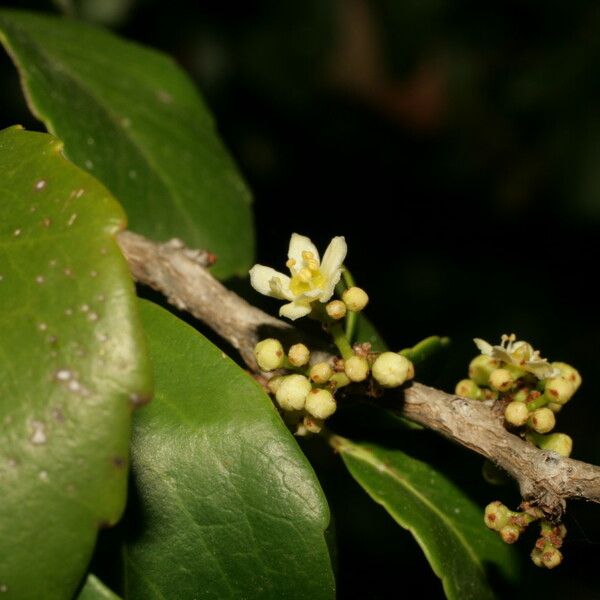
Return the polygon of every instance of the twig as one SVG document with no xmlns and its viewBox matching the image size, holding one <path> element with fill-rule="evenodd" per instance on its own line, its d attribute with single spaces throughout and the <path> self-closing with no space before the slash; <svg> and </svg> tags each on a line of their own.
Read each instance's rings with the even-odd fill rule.
<svg viewBox="0 0 600 600">
<path fill-rule="evenodd" d="M 486 403 L 465 399 L 415 382 L 403 391 L 403 399 L 399 403 L 399 413 L 486 457 L 506 471 L 517 481 L 523 499 L 543 508 L 549 518 L 559 520 L 564 512 L 567 499 L 578 498 L 600 503 L 600 467 L 562 457 L 554 452 L 544 451 L 521 439 L 504 428 L 501 417 L 495 414 Z M 258 371 L 252 351 L 256 342 L 270 334 L 289 339 L 300 339 L 303 335 L 286 323 L 267 314 L 253 306 L 215 280 L 206 268 L 212 256 L 208 253 L 189 250 L 178 240 L 162 243 L 153 242 L 133 233 L 126 231 L 119 234 L 118 241 L 129 264 L 135 279 L 163 293 L 171 303 L 181 310 L 186 310 L 209 326 L 239 351 L 242 358 L 251 370 Z"/>
</svg>

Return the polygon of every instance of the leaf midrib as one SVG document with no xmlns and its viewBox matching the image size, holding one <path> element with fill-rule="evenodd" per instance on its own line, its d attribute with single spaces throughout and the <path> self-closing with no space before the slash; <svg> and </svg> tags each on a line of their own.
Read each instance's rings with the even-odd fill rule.
<svg viewBox="0 0 600 600">
<path fill-rule="evenodd" d="M 347 440 L 345 440 L 339 447 L 340 451 L 350 454 L 355 458 L 375 468 L 380 472 L 384 472 L 415 496 L 443 522 L 454 535 L 483 574 L 485 574 L 483 566 L 477 555 L 469 544 L 467 540 L 450 519 L 441 511 L 430 500 L 398 473 L 395 469 L 391 468 L 385 463 L 374 458 L 371 451 L 353 445 L 349 445 Z M 386 502 L 381 502 L 388 508 L 390 513 L 397 516 L 397 512 Z M 415 535 L 424 552 L 429 555 L 428 550 L 421 544 L 419 536 Z M 405 526 L 409 529 L 414 532 L 412 528 Z"/>
</svg>

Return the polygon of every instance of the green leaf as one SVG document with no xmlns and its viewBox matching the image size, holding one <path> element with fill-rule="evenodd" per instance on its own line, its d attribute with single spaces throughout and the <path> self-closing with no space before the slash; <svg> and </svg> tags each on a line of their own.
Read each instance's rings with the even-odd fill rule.
<svg viewBox="0 0 600 600">
<path fill-rule="evenodd" d="M 120 597 L 118 596 L 107 587 L 94 575 L 90 574 L 87 578 L 86 582 L 84 586 L 77 597 L 77 600 L 120 600 Z"/>
<path fill-rule="evenodd" d="M 62 144 L 53 136 L 12 128 L 0 132 L 0 490 L 0 584 L 15 598 L 70 598 L 80 583 L 93 549 L 98 528 L 116 523 L 124 509 L 129 445 L 132 406 L 149 396 L 149 370 L 131 277 L 114 238 L 125 222 L 123 211 L 101 184 L 62 157 Z"/>
<path fill-rule="evenodd" d="M 222 277 L 245 273 L 254 257 L 250 195 L 234 164 L 219 139 L 211 116 L 193 84 L 171 59 L 158 52 L 121 39 L 99 28 L 78 21 L 18 11 L 1 10 L 0 15 L 0 39 L 18 67 L 30 110 L 54 133 L 64 141 L 66 156 L 89 171 L 109 188 L 125 207 L 131 230 L 158 240 L 177 236 L 193 247 L 208 249 L 219 257 L 213 272 Z"/>
<path fill-rule="evenodd" d="M 356 443 L 335 435 L 331 441 L 341 455 L 351 474 L 372 498 L 384 507 L 398 524 L 411 532 L 422 549 L 435 574 L 441 578 L 447 598 L 465 600 L 482 600 L 495 597 L 488 576 L 490 567 L 508 579 L 515 577 L 516 565 L 513 549 L 502 542 L 497 534 L 488 530 L 483 523 L 483 509 L 467 497 L 463 491 L 432 467 L 396 449 L 388 449 L 370 444 Z"/>
<path fill-rule="evenodd" d="M 386 343 L 379 332 L 369 319 L 362 313 L 356 313 L 356 322 L 352 342 L 362 343 L 366 342 L 370 343 L 374 352 L 383 352 L 388 350 L 388 347 Z"/>
<path fill-rule="evenodd" d="M 153 304 L 142 303 L 142 318 L 147 332 L 156 381 L 156 399 L 136 415 L 132 454 L 134 479 L 140 503 L 125 552 L 126 597 L 138 599 L 175 598 L 182 600 L 197 598 L 272 598 L 325 599 L 334 597 L 334 584 L 324 532 L 329 522 L 329 509 L 314 473 L 268 397 L 250 375 L 189 326 Z"/>
</svg>

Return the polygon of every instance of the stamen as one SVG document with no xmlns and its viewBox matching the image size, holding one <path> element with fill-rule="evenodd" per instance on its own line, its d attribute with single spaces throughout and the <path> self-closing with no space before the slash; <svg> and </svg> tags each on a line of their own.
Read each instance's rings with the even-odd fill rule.
<svg viewBox="0 0 600 600">
<path fill-rule="evenodd" d="M 306 268 L 304 268 L 299 271 L 297 275 L 300 281 L 304 283 L 308 283 L 310 282 L 312 278 L 312 274 L 310 270 Z"/>
<path fill-rule="evenodd" d="M 286 262 L 286 266 L 290 269 L 291 269 L 295 266 L 296 262 L 296 260 L 292 258 L 291 258 Z"/>
<path fill-rule="evenodd" d="M 303 260 L 308 262 L 309 261 L 314 259 L 314 254 L 310 251 L 302 251 L 302 256 Z"/>
<path fill-rule="evenodd" d="M 315 272 L 319 270 L 319 264 L 317 260 L 313 259 L 310 259 L 306 261 L 307 266 L 310 271 Z"/>
</svg>

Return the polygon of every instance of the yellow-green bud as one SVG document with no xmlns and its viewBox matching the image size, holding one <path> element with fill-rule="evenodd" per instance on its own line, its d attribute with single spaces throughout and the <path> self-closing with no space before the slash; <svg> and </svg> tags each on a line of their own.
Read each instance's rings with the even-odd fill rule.
<svg viewBox="0 0 600 600">
<path fill-rule="evenodd" d="M 499 391 L 503 392 L 507 391 L 513 386 L 514 380 L 512 373 L 506 369 L 502 368 L 493 370 L 489 378 L 489 383 L 491 387 Z"/>
<path fill-rule="evenodd" d="M 345 373 L 350 380 L 356 382 L 364 381 L 367 377 L 369 373 L 369 366 L 367 361 L 365 358 L 355 355 L 344 361 L 344 369 Z"/>
<path fill-rule="evenodd" d="M 310 352 L 308 348 L 302 343 L 298 343 L 291 346 L 288 352 L 288 359 L 291 364 L 296 367 L 300 367 L 305 365 L 308 363 L 310 356 Z"/>
<path fill-rule="evenodd" d="M 574 390 L 575 392 L 580 387 L 582 380 L 581 376 L 577 369 L 566 363 L 562 362 L 553 362 L 552 367 L 559 369 L 561 376 L 562 377 L 573 384 Z"/>
<path fill-rule="evenodd" d="M 400 386 L 406 381 L 414 376 L 414 367 L 411 361 L 399 354 L 392 352 L 385 352 L 379 355 L 372 366 L 372 374 L 376 381 L 383 387 L 388 388 L 392 388 Z"/>
<path fill-rule="evenodd" d="M 494 501 L 486 506 L 484 514 L 484 520 L 488 528 L 492 529 L 499 532 L 504 526 L 508 524 L 508 519 L 510 515 L 509 509 L 499 501 Z"/>
<path fill-rule="evenodd" d="M 530 555 L 532 562 L 538 567 L 543 568 L 544 566 L 542 559 L 542 553 L 539 549 L 534 547 Z"/>
<path fill-rule="evenodd" d="M 512 425 L 517 426 L 522 426 L 528 421 L 529 417 L 529 412 L 526 405 L 521 402 L 516 402 L 512 401 L 506 406 L 504 416 L 507 422 Z"/>
<path fill-rule="evenodd" d="M 572 451 L 573 442 L 571 437 L 562 433 L 554 433 L 547 435 L 541 436 L 536 436 L 532 440 L 538 447 L 544 450 L 553 451 L 564 457 L 569 457 Z"/>
<path fill-rule="evenodd" d="M 351 383 L 351 381 L 348 377 L 345 372 L 336 372 L 330 377 L 329 384 L 335 389 L 343 387 Z"/>
<path fill-rule="evenodd" d="M 556 421 L 554 414 L 549 408 L 543 407 L 532 412 L 529 418 L 529 425 L 537 432 L 543 434 L 550 432 L 554 428 Z"/>
<path fill-rule="evenodd" d="M 326 305 L 326 312 L 332 319 L 337 320 L 342 319 L 346 315 L 347 309 L 346 304 L 339 300 L 333 300 Z"/>
<path fill-rule="evenodd" d="M 525 402 L 529 399 L 530 389 L 525 387 L 518 390 L 512 394 L 512 398 L 514 401 Z"/>
<path fill-rule="evenodd" d="M 508 524 L 501 528 L 499 533 L 503 541 L 508 544 L 512 544 L 516 542 L 519 538 L 521 531 L 519 527 L 515 525 Z"/>
<path fill-rule="evenodd" d="M 280 406 L 285 410 L 300 410 L 304 408 L 306 397 L 313 387 L 305 376 L 298 374 L 293 374 L 284 377 L 282 382 L 280 383 L 276 392 L 276 399 Z"/>
<path fill-rule="evenodd" d="M 328 390 L 322 389 L 312 389 L 306 397 L 305 410 L 316 418 L 324 420 L 331 416 L 336 411 L 336 402 L 332 394 Z"/>
<path fill-rule="evenodd" d="M 358 312 L 363 310 L 366 306 L 368 304 L 369 298 L 366 292 L 362 289 L 356 286 L 348 289 L 343 292 L 342 297 L 343 300 L 346 305 L 347 309 L 353 312 Z"/>
<path fill-rule="evenodd" d="M 282 382 L 284 378 L 283 376 L 276 376 L 278 377 L 274 377 L 268 381 L 267 386 L 269 390 L 272 394 L 276 393 L 279 386 Z"/>
<path fill-rule="evenodd" d="M 272 338 L 268 338 L 257 343 L 254 349 L 254 355 L 261 370 L 266 371 L 271 371 L 281 367 L 284 359 L 284 353 L 282 345 L 278 340 Z"/>
<path fill-rule="evenodd" d="M 312 381 L 317 384 L 322 384 L 326 383 L 330 379 L 333 374 L 333 371 L 329 364 L 325 362 L 321 362 L 313 365 L 310 370 L 309 376 Z"/>
<path fill-rule="evenodd" d="M 561 551 L 549 544 L 544 547 L 541 553 L 541 559 L 544 567 L 548 569 L 552 569 L 556 567 L 561 564 L 563 558 Z"/>
<path fill-rule="evenodd" d="M 473 359 L 469 365 L 469 371 L 468 369 L 469 378 L 473 380 L 478 386 L 487 386 L 489 383 L 489 378 L 492 372 L 497 369 L 499 365 L 499 361 L 489 356 L 483 355 L 479 355 Z"/>
<path fill-rule="evenodd" d="M 319 433 L 321 430 L 323 425 L 323 421 L 310 415 L 305 415 L 302 426 L 309 432 L 314 433 Z"/>
<path fill-rule="evenodd" d="M 483 395 L 482 391 L 475 382 L 470 379 L 463 379 L 456 384 L 455 390 L 455 394 L 464 397 L 476 400 L 482 399 Z"/>
<path fill-rule="evenodd" d="M 547 380 L 544 393 L 547 398 L 552 402 L 563 405 L 571 399 L 575 391 L 575 387 L 572 382 L 562 377 L 558 377 Z"/>
</svg>

